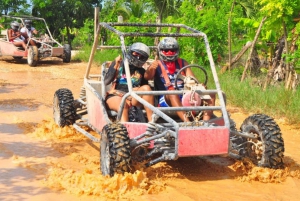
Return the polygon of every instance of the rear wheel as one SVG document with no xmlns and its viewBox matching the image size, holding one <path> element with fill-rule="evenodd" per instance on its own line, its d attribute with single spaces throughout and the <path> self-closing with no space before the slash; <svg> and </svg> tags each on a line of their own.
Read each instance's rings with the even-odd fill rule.
<svg viewBox="0 0 300 201">
<path fill-rule="evenodd" d="M 38 60 L 38 50 L 37 46 L 29 46 L 28 50 L 27 61 L 29 65 L 29 66 L 33 67 L 37 66 Z"/>
<path fill-rule="evenodd" d="M 119 123 L 111 123 L 106 125 L 103 129 L 101 137 L 100 154 L 100 166 L 102 174 L 112 176 L 116 173 L 122 174 L 126 172 L 130 172 L 131 168 L 130 169 L 131 158 L 130 145 L 130 141 L 127 130 L 125 126 Z"/>
<path fill-rule="evenodd" d="M 285 165 L 283 164 L 284 150 L 284 142 L 282 136 L 281 131 L 274 119 L 266 115 L 262 114 L 255 114 L 245 119 L 241 126 L 241 131 L 251 133 L 258 137 L 255 139 L 247 139 L 246 143 L 244 144 L 245 156 L 249 158 L 257 165 L 262 167 L 275 168 L 281 168 Z"/>
<path fill-rule="evenodd" d="M 68 44 L 64 44 L 64 46 L 62 47 L 64 47 L 63 62 L 68 63 L 71 61 L 71 46 Z"/>
<path fill-rule="evenodd" d="M 64 88 L 57 90 L 54 95 L 53 104 L 53 110 L 54 120 L 57 125 L 61 127 L 67 126 L 72 124 L 75 123 L 76 117 L 76 110 L 74 106 L 74 100 L 72 92 L 68 89 Z"/>
</svg>

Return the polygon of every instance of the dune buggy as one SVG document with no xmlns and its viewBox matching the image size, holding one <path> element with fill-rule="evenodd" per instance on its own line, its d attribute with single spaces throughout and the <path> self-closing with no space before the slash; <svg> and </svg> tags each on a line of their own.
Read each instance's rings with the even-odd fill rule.
<svg viewBox="0 0 300 201">
<path fill-rule="evenodd" d="M 37 65 L 39 60 L 49 57 L 55 57 L 62 58 L 63 62 L 69 63 L 71 59 L 71 45 L 67 44 L 62 45 L 53 38 L 51 33 L 45 20 L 41 18 L 30 16 L 16 17 L 18 16 L 1 15 L 1 21 L 6 28 L 1 30 L 0 45 L 0 56 L 11 56 L 17 60 L 21 59 L 26 56 L 27 58 L 28 65 L 33 67 Z M 22 27 L 26 27 L 24 21 L 27 20 L 32 20 L 33 26 L 37 29 L 39 33 L 39 37 L 35 36 L 28 39 L 27 43 L 27 47 L 25 50 L 21 47 L 17 47 L 9 41 L 8 36 L 8 31 L 10 22 L 14 21 L 18 21 Z M 29 45 L 31 40 L 35 42 L 36 46 Z"/>
<path fill-rule="evenodd" d="M 235 123 L 230 117 L 226 109 L 225 96 L 221 89 L 207 36 L 202 32 L 182 24 L 105 23 L 101 22 L 98 27 L 96 39 L 99 38 L 100 30 L 105 30 L 117 36 L 120 41 L 120 46 L 98 46 L 97 40 L 94 42 L 79 99 L 75 100 L 71 91 L 66 88 L 59 89 L 54 93 L 53 105 L 54 121 L 61 127 L 72 125 L 75 129 L 95 142 L 100 142 L 100 166 L 102 174 L 112 176 L 116 173 L 131 172 L 134 164 L 138 163 L 147 167 L 151 166 L 161 161 L 176 160 L 181 157 L 192 157 L 221 155 L 225 154 L 236 159 L 250 158 L 257 166 L 273 168 L 283 168 L 284 144 L 280 128 L 272 118 L 264 114 L 254 114 L 244 120 L 238 132 Z M 183 67 L 180 71 L 186 68 L 191 68 L 197 78 L 181 77 L 185 83 L 185 90 L 163 91 L 151 91 L 145 92 L 133 91 L 130 82 L 128 86 L 129 92 L 123 98 L 118 113 L 108 109 L 105 103 L 106 93 L 109 86 L 104 85 L 104 77 L 110 62 L 104 62 L 100 74 L 90 74 L 90 70 L 96 49 L 118 48 L 122 51 L 127 79 L 130 78 L 128 62 L 125 56 L 127 50 L 125 42 L 128 37 L 134 38 L 145 37 L 175 37 L 179 40 L 189 37 L 198 42 L 203 42 L 210 65 L 210 72 L 200 66 L 193 64 Z M 134 98 L 153 111 L 153 120 L 149 122 L 119 122 L 126 98 L 130 96 Z M 167 108 L 149 104 L 138 95 L 149 94 L 155 96 L 167 94 L 188 95 L 191 106 Z M 214 94 L 219 98 L 215 106 L 200 105 L 194 104 L 196 95 L 202 98 Z M 216 115 L 210 121 L 203 121 L 201 115 L 203 110 L 213 110 Z M 210 89 L 203 88 L 202 84 L 207 82 L 208 73 L 212 74 L 215 86 Z M 176 114 L 178 110 L 185 111 L 187 116 L 193 121 L 188 123 L 180 120 Z M 132 31 L 126 32 L 126 27 L 130 27 Z M 151 49 L 157 48 L 148 44 Z M 161 30 L 156 32 L 157 26 Z M 178 73 L 178 77 L 182 76 Z"/>
</svg>

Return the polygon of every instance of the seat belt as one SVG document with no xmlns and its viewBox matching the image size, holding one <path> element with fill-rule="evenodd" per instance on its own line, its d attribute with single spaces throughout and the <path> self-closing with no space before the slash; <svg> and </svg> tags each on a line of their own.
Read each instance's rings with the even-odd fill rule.
<svg viewBox="0 0 300 201">
<path fill-rule="evenodd" d="M 174 90 L 174 87 L 170 81 L 169 77 L 168 76 L 165 68 L 161 61 L 159 59 L 158 63 L 161 69 L 162 73 L 163 76 L 165 81 L 165 85 L 168 89 L 169 90 Z M 179 64 L 180 70 L 183 66 L 183 60 L 179 58 L 177 60 Z M 186 74 L 182 71 L 181 73 L 184 75 Z M 176 67 L 176 62 L 175 64 L 175 69 Z"/>
</svg>

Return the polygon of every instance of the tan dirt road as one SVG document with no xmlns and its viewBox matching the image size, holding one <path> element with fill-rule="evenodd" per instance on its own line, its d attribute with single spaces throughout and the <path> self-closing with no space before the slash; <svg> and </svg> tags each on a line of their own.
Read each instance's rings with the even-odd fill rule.
<svg viewBox="0 0 300 201">
<path fill-rule="evenodd" d="M 235 161 L 224 156 L 218 157 L 183 158 L 176 161 L 160 163 L 147 169 L 138 171 L 133 174 L 117 175 L 112 178 L 103 177 L 100 173 L 99 166 L 99 144 L 93 143 L 88 139 L 71 128 L 57 128 L 52 119 L 52 100 L 55 91 L 60 88 L 69 88 L 73 93 L 76 99 L 79 95 L 87 63 L 75 63 L 65 64 L 57 59 L 41 61 L 38 67 L 33 68 L 28 66 L 25 59 L 17 62 L 8 57 L 0 57 L 0 201 L 37 200 L 71 200 L 75 201 L 104 200 L 163 200 L 167 201 L 180 200 L 199 200 L 224 201 L 228 200 L 285 201 L 299 200 L 300 194 L 300 157 L 299 150 L 300 140 L 299 125 L 286 125 L 284 118 L 275 119 L 282 131 L 285 144 L 285 170 L 274 170 L 255 167 L 250 163 Z M 239 126 L 249 114 L 245 114 L 240 108 L 229 107 L 229 113 Z M 93 66 L 92 71 L 99 72 L 99 67 Z"/>
</svg>

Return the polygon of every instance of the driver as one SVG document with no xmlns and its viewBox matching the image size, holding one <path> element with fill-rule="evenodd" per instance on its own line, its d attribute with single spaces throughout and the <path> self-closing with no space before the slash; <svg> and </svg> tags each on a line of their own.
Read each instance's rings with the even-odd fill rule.
<svg viewBox="0 0 300 201">
<path fill-rule="evenodd" d="M 23 36 L 24 34 L 25 38 L 25 43 L 29 42 L 28 41 L 28 38 L 32 38 L 34 34 L 35 35 L 39 32 L 33 27 L 32 26 L 32 20 L 27 19 L 25 20 L 24 21 L 25 26 L 20 29 L 22 30 L 20 30 Z M 31 40 L 29 40 L 31 45 L 35 46 L 36 45 L 35 41 Z"/>
<path fill-rule="evenodd" d="M 177 73 L 181 68 L 188 65 L 188 62 L 183 59 L 179 58 L 179 45 L 176 39 L 172 37 L 165 37 L 159 42 L 158 46 L 158 50 L 159 60 L 155 59 L 155 60 L 152 64 L 147 70 L 145 74 L 145 79 L 150 80 L 154 78 L 154 82 L 156 90 L 175 90 L 175 81 Z M 179 107 L 183 106 L 181 99 L 182 97 L 175 94 L 169 94 L 165 95 L 161 95 L 159 98 L 159 107 L 169 107 L 170 105 L 174 107 Z M 185 117 L 185 111 L 177 111 L 177 114 L 182 121 L 187 122 L 190 120 Z M 208 111 L 204 111 L 203 120 L 209 120 L 212 115 L 212 110 Z M 182 73 L 186 76 L 190 76 L 195 77 L 191 69 L 187 67 Z M 177 86 L 179 90 L 183 89 L 184 85 L 183 80 L 179 79 L 177 81 Z M 212 100 L 208 101 L 208 105 L 214 105 L 214 97 Z"/>
</svg>

